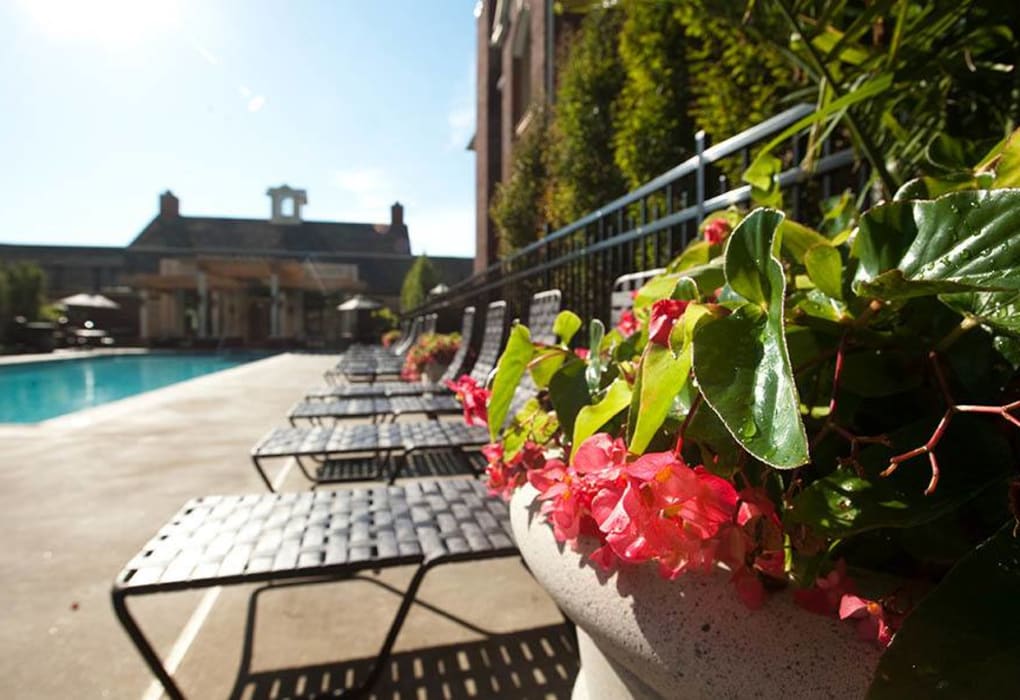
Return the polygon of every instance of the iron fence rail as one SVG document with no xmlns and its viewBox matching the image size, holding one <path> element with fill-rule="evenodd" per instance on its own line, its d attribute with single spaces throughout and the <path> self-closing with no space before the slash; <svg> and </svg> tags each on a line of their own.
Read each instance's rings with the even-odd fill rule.
<svg viewBox="0 0 1020 700">
<path fill-rule="evenodd" d="M 406 314 L 412 316 L 438 311 L 457 316 L 465 305 L 480 306 L 499 299 L 507 301 L 510 318 L 520 318 L 532 296 L 543 289 L 558 288 L 563 292 L 563 306 L 587 318 L 609 319 L 612 281 L 621 275 L 665 265 L 696 237 L 699 225 L 706 216 L 731 206 L 751 203 L 750 186 L 728 187 L 725 171 L 734 169 L 732 159 L 739 159 L 739 169 L 746 167 L 754 150 L 814 110 L 802 103 L 711 147 L 703 131 L 696 134 L 693 156 L 649 182 L 576 221 L 520 249 Z M 845 189 L 860 189 L 866 181 L 866 172 L 850 149 L 828 141 L 809 169 L 800 163 L 806 135 L 802 132 L 788 140 L 781 149 L 785 169 L 778 175 L 778 184 L 795 218 L 808 207 L 816 207 L 820 200 Z"/>
</svg>

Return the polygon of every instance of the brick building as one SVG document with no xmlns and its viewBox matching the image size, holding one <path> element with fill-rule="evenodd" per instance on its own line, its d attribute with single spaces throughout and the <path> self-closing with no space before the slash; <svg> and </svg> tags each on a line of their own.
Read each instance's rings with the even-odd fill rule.
<svg viewBox="0 0 1020 700">
<path fill-rule="evenodd" d="M 477 7 L 477 108 L 476 131 L 472 144 L 476 157 L 476 247 L 475 272 L 483 269 L 497 259 L 497 246 L 494 225 L 488 215 L 496 184 L 509 178 L 515 143 L 529 127 L 534 106 L 551 100 L 555 83 L 555 56 L 568 29 L 576 24 L 576 18 L 553 13 L 554 0 L 479 0 Z"/>
</svg>

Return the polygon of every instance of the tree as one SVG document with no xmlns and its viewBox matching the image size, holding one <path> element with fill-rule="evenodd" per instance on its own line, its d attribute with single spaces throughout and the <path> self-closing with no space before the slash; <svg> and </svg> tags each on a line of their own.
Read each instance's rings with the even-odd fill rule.
<svg viewBox="0 0 1020 700">
<path fill-rule="evenodd" d="M 10 307 L 10 300 L 9 285 L 6 270 L 0 265 L 0 332 L 11 318 Z"/>
<path fill-rule="evenodd" d="M 432 261 L 428 259 L 426 255 L 421 255 L 416 259 L 407 273 L 402 284 L 400 299 L 401 312 L 405 312 L 413 310 L 419 306 L 426 300 L 428 291 L 440 282 L 440 276 Z"/>
<path fill-rule="evenodd" d="M 549 143 L 549 116 L 546 107 L 532 106 L 531 122 L 513 149 L 511 174 L 508 180 L 497 185 L 490 209 L 490 215 L 497 230 L 500 256 L 504 256 L 542 237 L 547 219 L 546 195 L 548 186 L 547 151 Z"/>
<path fill-rule="evenodd" d="M 623 15 L 617 10 L 600 8 L 587 13 L 569 45 L 563 60 L 552 131 L 552 146 L 549 166 L 550 184 L 550 220 L 555 227 L 566 225 L 626 192 L 626 182 L 614 160 L 613 144 L 615 105 L 623 86 L 625 75 L 618 48 Z"/>
<path fill-rule="evenodd" d="M 684 28 L 675 15 L 673 3 L 624 0 L 621 4 L 625 17 L 620 36 L 620 55 L 627 75 L 616 107 L 615 160 L 631 188 L 637 187 L 685 159 L 690 153 L 694 130 L 688 111 L 690 100 L 686 62 L 686 41 Z"/>
<path fill-rule="evenodd" d="M 20 262 L 10 266 L 6 270 L 8 305 L 8 312 L 10 316 L 22 316 L 29 320 L 39 319 L 40 310 L 45 301 L 46 291 L 46 276 L 42 269 L 34 263 L 26 262 Z"/>
</svg>

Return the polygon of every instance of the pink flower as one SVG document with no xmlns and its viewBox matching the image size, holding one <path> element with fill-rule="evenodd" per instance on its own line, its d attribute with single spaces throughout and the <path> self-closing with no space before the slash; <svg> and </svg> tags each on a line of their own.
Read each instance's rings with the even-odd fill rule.
<svg viewBox="0 0 1020 700">
<path fill-rule="evenodd" d="M 469 375 L 463 375 L 455 381 L 447 381 L 446 386 L 455 393 L 457 399 L 463 406 L 465 422 L 469 425 L 473 425 L 483 427 L 487 427 L 487 401 L 492 394 L 489 390 L 479 386 L 475 380 Z"/>
<path fill-rule="evenodd" d="M 714 245 L 723 242 L 731 231 L 731 227 L 728 221 L 722 218 L 715 218 L 706 225 L 703 230 L 705 240 L 710 244 Z"/>
<path fill-rule="evenodd" d="M 589 349 L 585 348 L 575 348 L 573 352 L 576 356 L 582 360 L 587 360 L 590 355 Z"/>
<path fill-rule="evenodd" d="M 631 309 L 627 309 L 622 312 L 616 328 L 625 338 L 628 337 L 638 330 L 638 322 Z"/>
<path fill-rule="evenodd" d="M 846 595 L 856 593 L 856 587 L 854 582 L 846 573 L 846 562 L 841 558 L 832 570 L 824 577 L 816 579 L 814 587 L 806 589 L 796 590 L 793 594 L 795 602 L 802 607 L 817 614 L 833 616 L 838 617 L 842 598 Z"/>
<path fill-rule="evenodd" d="M 682 315 L 689 303 L 687 301 L 671 299 L 664 299 L 655 302 L 652 307 L 649 325 L 649 341 L 665 346 L 669 346 L 669 336 L 677 319 Z"/>
<path fill-rule="evenodd" d="M 543 448 L 532 441 L 527 441 L 521 449 L 508 461 L 504 459 L 504 452 L 502 444 L 492 443 L 482 448 L 482 453 L 488 461 L 486 472 L 488 479 L 488 487 L 491 494 L 500 496 L 508 501 L 515 490 L 528 481 L 531 471 L 544 469 L 547 465 Z"/>
<path fill-rule="evenodd" d="M 881 603 L 851 595 L 844 595 L 840 601 L 839 610 L 840 619 L 858 619 L 858 635 L 863 639 L 876 641 L 883 646 L 887 646 L 891 643 L 893 631 L 888 624 L 884 608 Z"/>
</svg>

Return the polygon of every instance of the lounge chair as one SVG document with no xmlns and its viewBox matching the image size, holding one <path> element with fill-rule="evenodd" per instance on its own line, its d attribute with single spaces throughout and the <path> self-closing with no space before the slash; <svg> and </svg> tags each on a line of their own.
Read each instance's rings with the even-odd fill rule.
<svg viewBox="0 0 1020 700">
<path fill-rule="evenodd" d="M 336 383 L 342 378 L 355 382 L 364 382 L 373 381 L 380 376 L 399 376 L 404 363 L 404 356 L 414 343 L 423 328 L 427 332 L 435 332 L 437 314 L 430 314 L 424 317 L 416 318 L 406 339 L 391 351 L 380 346 L 355 346 L 343 355 L 335 367 L 325 373 L 324 377 L 328 383 Z"/>
<path fill-rule="evenodd" d="M 363 571 L 410 565 L 417 567 L 370 671 L 350 694 L 364 693 L 378 679 L 427 571 L 441 564 L 516 555 L 506 506 L 500 499 L 488 496 L 484 484 L 473 478 L 454 479 L 410 481 L 402 484 L 297 493 L 201 497 L 188 502 L 141 550 L 117 576 L 111 594 L 114 610 L 124 629 L 170 698 L 178 700 L 184 697 L 128 608 L 127 598 L 173 591 L 262 582 L 303 580 L 309 583 L 352 578 Z"/>
<path fill-rule="evenodd" d="M 467 355 L 473 330 L 469 330 L 468 319 L 465 317 L 462 334 L 462 345 L 441 381 L 435 385 L 404 381 L 396 381 L 335 385 L 314 389 L 307 392 L 305 399 L 332 400 L 356 398 L 405 396 L 450 393 L 444 383 L 445 379 L 454 379 L 464 373 L 469 365 Z M 506 308 L 506 302 L 498 301 L 489 304 L 487 309 L 482 344 L 470 373 L 479 383 L 484 383 L 488 375 L 495 366 L 503 342 Z M 473 319 L 474 307 L 467 307 L 465 314 L 470 310 Z"/>
<path fill-rule="evenodd" d="M 326 426 L 276 428 L 260 440 L 251 451 L 252 463 L 268 489 L 274 488 L 263 463 L 268 459 L 294 458 L 303 475 L 315 484 L 331 482 L 387 478 L 392 484 L 409 465 L 408 456 L 425 451 L 442 450 L 462 451 L 483 446 L 490 440 L 487 429 L 475 426 L 467 426 L 461 421 L 426 420 L 406 423 L 342 424 Z M 560 308 L 561 295 L 558 289 L 534 295 L 530 308 L 529 325 L 534 339 L 551 343 L 555 341 L 553 325 Z M 527 389 L 532 385 L 530 375 L 526 375 L 521 384 Z M 304 460 L 310 460 L 318 467 L 311 470 Z M 526 390 L 517 392 L 515 398 L 528 395 Z"/>
</svg>

